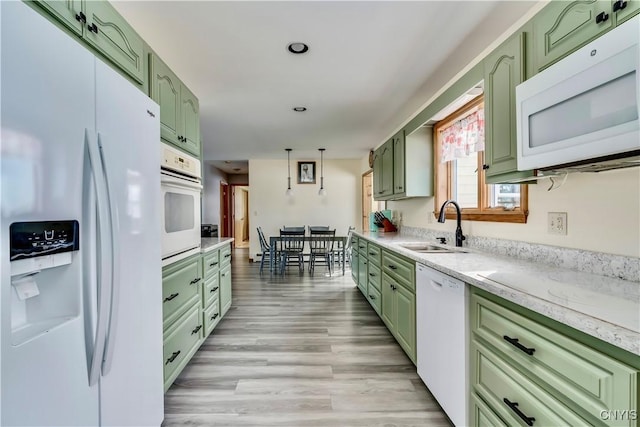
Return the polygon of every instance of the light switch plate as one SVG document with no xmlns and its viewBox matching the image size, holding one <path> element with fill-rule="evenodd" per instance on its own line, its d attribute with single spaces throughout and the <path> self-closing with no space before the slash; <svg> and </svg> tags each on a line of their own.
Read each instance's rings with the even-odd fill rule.
<svg viewBox="0 0 640 427">
<path fill-rule="evenodd" d="M 567 212 L 548 212 L 548 234 L 567 235 Z"/>
</svg>

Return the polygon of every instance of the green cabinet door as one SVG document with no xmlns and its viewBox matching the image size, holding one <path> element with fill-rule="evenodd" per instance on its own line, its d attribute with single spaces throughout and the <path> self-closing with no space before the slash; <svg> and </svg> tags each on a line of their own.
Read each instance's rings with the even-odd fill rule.
<svg viewBox="0 0 640 427">
<path fill-rule="evenodd" d="M 383 168 L 382 162 L 381 147 L 374 152 L 373 171 L 373 196 L 374 200 L 378 200 L 380 196 L 381 198 L 383 184 L 382 183 L 383 172 L 382 168 Z"/>
<path fill-rule="evenodd" d="M 383 273 L 382 284 L 381 283 L 382 291 L 382 305 L 381 303 L 382 319 L 393 334 L 396 328 L 395 323 L 396 316 L 395 311 L 396 306 L 395 299 L 395 293 L 394 288 L 398 285 L 395 285 L 393 280 Z"/>
<path fill-rule="evenodd" d="M 144 43 L 142 39 L 115 9 L 106 1 L 85 1 L 87 20 L 84 31 L 84 39 L 92 46 L 116 64 L 136 81 L 142 85 L 144 78 Z"/>
<path fill-rule="evenodd" d="M 86 13 L 83 9 L 84 3 L 80 0 L 68 0 L 64 1 L 56 0 L 38 0 L 33 2 L 45 10 L 66 27 L 79 36 L 82 35 L 84 20 L 86 20 L 85 13 Z"/>
<path fill-rule="evenodd" d="M 552 1 L 533 18 L 534 44 L 533 59 L 537 72 L 543 69 L 612 28 L 615 24 L 615 18 L 612 14 L 612 0 L 579 0 L 577 1 Z M 606 20 L 597 19 L 598 15 L 607 16 Z"/>
<path fill-rule="evenodd" d="M 159 104 L 160 108 L 161 139 L 180 147 L 180 142 L 178 139 L 181 118 L 180 115 L 180 105 L 181 107 L 180 93 L 181 83 L 173 72 L 159 59 L 157 55 L 151 55 L 151 62 L 150 95 L 153 100 Z"/>
<path fill-rule="evenodd" d="M 619 2 L 617 6 L 615 0 L 613 8 L 616 22 L 616 25 L 619 25 L 632 17 L 636 15 L 640 12 L 640 0 L 632 0 L 626 1 L 627 0 Z M 619 7 L 623 6 L 623 8 Z"/>
<path fill-rule="evenodd" d="M 188 88 L 183 84 L 181 87 L 181 118 L 180 122 L 182 126 L 180 134 L 180 143 L 184 149 L 199 157 L 200 153 L 200 141 L 199 118 L 199 107 L 198 100 Z"/>
<path fill-rule="evenodd" d="M 393 170 L 394 166 L 393 147 L 393 139 L 391 139 L 382 146 L 381 156 L 382 170 L 380 197 L 387 198 L 393 194 L 393 177 L 394 179 Z"/>
<path fill-rule="evenodd" d="M 367 296 L 368 270 L 367 265 L 368 261 L 366 257 L 359 251 L 358 264 L 358 278 L 357 283 L 359 288 L 365 297 Z"/>
<path fill-rule="evenodd" d="M 359 277 L 358 275 L 359 261 L 359 254 L 357 250 L 353 247 L 352 246 L 351 265 L 351 273 L 353 281 L 358 285 L 358 281 Z"/>
<path fill-rule="evenodd" d="M 229 309 L 231 305 L 232 301 L 232 280 L 231 269 L 230 264 L 221 268 L 220 273 L 220 308 L 221 316 L 224 316 Z"/>
<path fill-rule="evenodd" d="M 416 363 L 416 328 L 415 309 L 416 311 L 415 295 L 402 286 L 396 286 L 395 293 L 395 298 L 396 304 L 395 308 L 396 320 L 396 332 L 395 336 L 398 342 L 413 362 Z"/>
<path fill-rule="evenodd" d="M 401 194 L 406 192 L 405 179 L 405 137 L 404 130 L 400 130 L 393 138 L 393 190 L 393 194 Z"/>
<path fill-rule="evenodd" d="M 498 175 L 517 170 L 517 140 L 515 87 L 524 80 L 524 33 L 520 33 L 510 39 L 487 56 L 484 61 L 485 105 L 485 169 L 487 177 Z"/>
</svg>

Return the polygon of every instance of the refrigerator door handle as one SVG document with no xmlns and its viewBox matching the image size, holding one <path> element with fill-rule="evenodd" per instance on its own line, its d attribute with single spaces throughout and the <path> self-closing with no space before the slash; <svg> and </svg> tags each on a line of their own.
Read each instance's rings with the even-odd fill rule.
<svg viewBox="0 0 640 427">
<path fill-rule="evenodd" d="M 118 207 L 115 201 L 116 197 L 111 197 L 114 193 L 110 183 L 108 166 L 104 161 L 102 135 L 98 132 L 98 144 L 103 164 L 104 175 L 106 180 L 107 194 L 110 211 L 112 253 L 111 266 L 112 270 L 108 330 L 107 328 L 104 356 L 102 362 L 102 375 L 106 376 L 110 371 L 112 364 L 116 338 L 118 314 L 119 310 L 120 280 L 120 267 L 118 255 L 120 252 L 118 247 L 120 226 L 118 219 Z"/>
<path fill-rule="evenodd" d="M 89 156 L 91 173 L 93 178 L 95 189 L 97 209 L 99 240 L 98 238 L 100 248 L 97 265 L 98 266 L 97 293 L 98 300 L 97 321 L 93 352 L 90 358 L 89 379 L 89 386 L 97 384 L 100 374 L 101 364 L 104 354 L 111 299 L 113 245 L 111 231 L 111 218 L 108 197 L 107 184 L 105 178 L 102 161 L 97 141 L 92 139 L 88 130 L 85 130 L 85 142 Z"/>
</svg>

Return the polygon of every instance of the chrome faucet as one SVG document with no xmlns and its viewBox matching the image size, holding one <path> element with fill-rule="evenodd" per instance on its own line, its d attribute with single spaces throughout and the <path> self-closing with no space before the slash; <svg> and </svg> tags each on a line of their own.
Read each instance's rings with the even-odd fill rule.
<svg viewBox="0 0 640 427">
<path fill-rule="evenodd" d="M 456 247 L 462 247 L 462 242 L 467 238 L 462 234 L 461 223 L 461 211 L 459 206 L 457 202 L 453 200 L 446 200 L 441 207 L 438 219 L 438 223 L 445 223 L 445 207 L 449 204 L 453 204 L 456 210 L 457 218 L 457 225 L 455 235 Z"/>
</svg>

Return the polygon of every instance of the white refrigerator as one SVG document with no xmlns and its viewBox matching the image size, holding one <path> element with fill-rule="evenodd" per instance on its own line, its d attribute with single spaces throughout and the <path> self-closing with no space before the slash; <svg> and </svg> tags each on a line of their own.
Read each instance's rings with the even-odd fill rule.
<svg viewBox="0 0 640 427">
<path fill-rule="evenodd" d="M 74 40 L 22 2 L 4 1 L 0 3 L 1 24 L 0 209 L 0 320 L 0 426 L 159 426 L 163 419 L 163 388 L 160 214 L 159 106 Z"/>
</svg>

